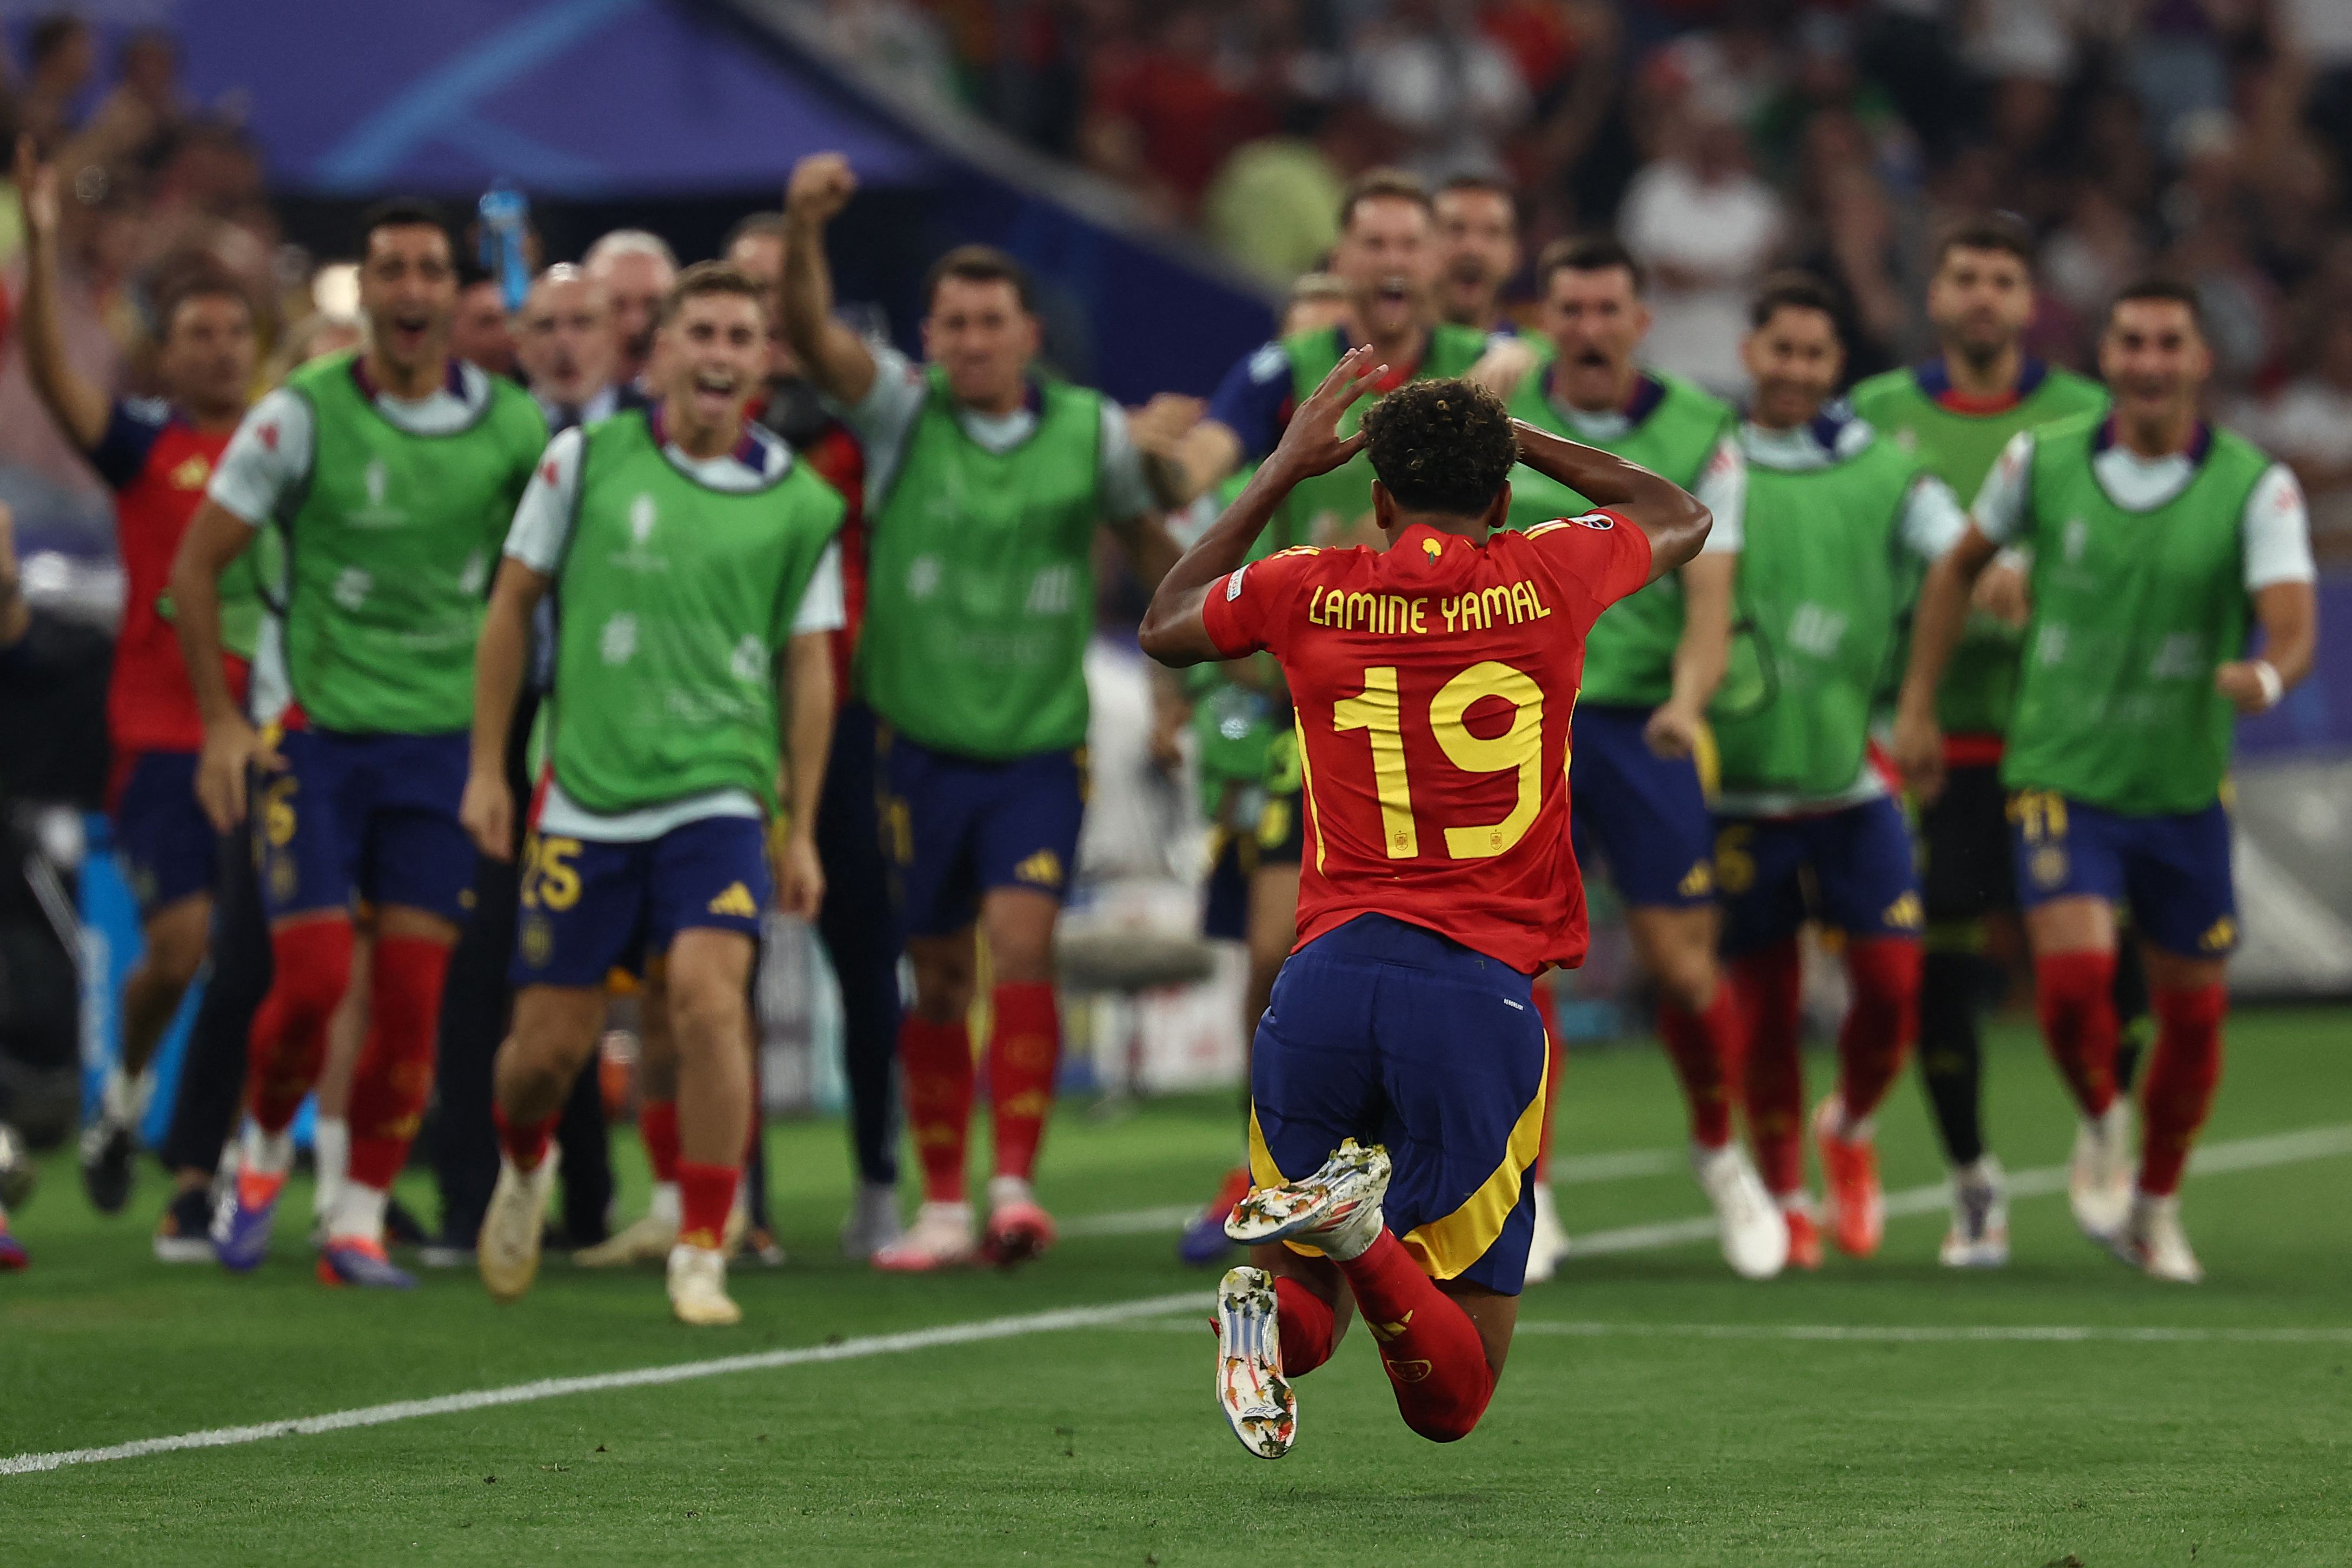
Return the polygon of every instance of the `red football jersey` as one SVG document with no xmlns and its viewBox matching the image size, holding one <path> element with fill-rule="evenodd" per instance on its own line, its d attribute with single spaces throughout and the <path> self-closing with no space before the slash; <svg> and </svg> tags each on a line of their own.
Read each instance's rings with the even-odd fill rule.
<svg viewBox="0 0 2352 1568">
<path fill-rule="evenodd" d="M 139 751 L 196 751 L 203 745 L 203 727 L 175 630 L 161 610 L 172 562 L 232 431 L 202 432 L 161 405 L 117 401 L 100 446 L 89 454 L 92 464 L 116 492 L 117 543 L 126 582 L 125 607 L 117 642 L 109 698 L 109 728 L 120 761 Z M 241 693 L 245 675 L 243 660 L 226 656 L 232 689 Z"/>
<path fill-rule="evenodd" d="M 1210 585 L 1203 616 L 1209 635 L 1227 658 L 1268 648 L 1287 673 L 1299 735 L 1307 820 L 1298 916 L 1299 946 L 1364 912 L 1423 926 L 1524 972 L 1580 963 L 1587 947 L 1585 904 L 1570 838 L 1568 767 L 1571 719 L 1589 628 L 1603 608 L 1643 585 L 1652 562 L 1647 536 L 1620 515 L 1600 511 L 1474 542 L 1422 527 L 1408 528 L 1388 551 L 1295 549 L 1243 568 Z"/>
</svg>

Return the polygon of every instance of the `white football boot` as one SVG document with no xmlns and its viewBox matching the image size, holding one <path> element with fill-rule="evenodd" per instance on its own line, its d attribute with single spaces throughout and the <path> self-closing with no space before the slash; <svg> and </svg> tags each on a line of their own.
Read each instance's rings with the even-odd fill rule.
<svg viewBox="0 0 2352 1568">
<path fill-rule="evenodd" d="M 667 1259 L 667 1289 L 675 1317 L 680 1321 L 693 1326 L 727 1326 L 740 1322 L 741 1310 L 726 1293 L 726 1255 L 720 1251 L 681 1244 L 672 1247 Z"/>
<path fill-rule="evenodd" d="M 2155 1279 L 2183 1285 L 2201 1282 L 2202 1269 L 2189 1243 L 2180 1222 L 2179 1195 L 2158 1196 L 2135 1192 L 2126 1221 L 2109 1243 L 2119 1257 Z"/>
<path fill-rule="evenodd" d="M 1362 1147 L 1348 1138 L 1318 1171 L 1300 1180 L 1256 1189 L 1236 1205 L 1224 1227 L 1229 1237 L 1246 1246 L 1291 1240 L 1342 1260 L 1360 1256 L 1377 1238 L 1382 1225 L 1381 1204 L 1391 1175 L 1391 1161 L 1383 1146 Z"/>
<path fill-rule="evenodd" d="M 840 1242 L 844 1256 L 859 1261 L 870 1260 L 877 1251 L 898 1241 L 904 1232 L 898 1207 L 895 1185 L 889 1184 L 861 1180 L 854 1192 L 851 1205 L 840 1227 Z"/>
<path fill-rule="evenodd" d="M 1970 1165 L 1953 1168 L 1949 1179 L 1951 1223 L 1938 1253 L 1943 1267 L 1959 1268 L 1994 1268 L 2005 1267 L 2011 1258 L 2004 1171 L 1996 1156 L 1986 1152 Z"/>
<path fill-rule="evenodd" d="M 479 1275 L 492 1298 L 504 1303 L 519 1300 L 529 1290 L 540 1264 L 547 1208 L 556 1177 L 561 1151 L 551 1142 L 534 1170 L 525 1173 L 501 1152 L 498 1181 L 487 1208 L 475 1247 Z"/>
<path fill-rule="evenodd" d="M 1748 1279 L 1767 1279 L 1776 1277 L 1787 1264 L 1790 1246 L 1790 1226 L 1765 1187 L 1745 1149 L 1736 1140 L 1716 1150 L 1694 1143 L 1690 1152 L 1694 1173 L 1715 1211 L 1722 1255 L 1736 1273 Z"/>
<path fill-rule="evenodd" d="M 2128 1218 L 2132 1198 L 2131 1115 L 2129 1101 L 2119 1093 L 2102 1116 L 2081 1118 L 2069 1164 L 2069 1197 L 2074 1217 L 2084 1235 L 2105 1245 L 2111 1242 Z"/>
<path fill-rule="evenodd" d="M 1296 1394 L 1283 1373 L 1278 1332 L 1277 1300 L 1273 1275 L 1265 1269 L 1242 1265 L 1224 1274 L 1218 1288 L 1216 1326 L 1219 1348 L 1214 1387 L 1218 1402 L 1237 1438 L 1250 1453 L 1264 1459 L 1278 1458 L 1288 1451 L 1296 1437 L 1297 1415 Z"/>
<path fill-rule="evenodd" d="M 899 1237 L 876 1249 L 870 1258 L 873 1268 L 888 1272 L 927 1272 L 968 1266 L 975 1261 L 978 1252 L 973 1210 L 969 1203 L 926 1202 L 919 1206 L 913 1224 Z"/>
<path fill-rule="evenodd" d="M 1534 1184 L 1534 1213 L 1529 1253 L 1525 1272 L 1525 1282 L 1532 1284 L 1548 1282 L 1555 1277 L 1559 1266 L 1570 1255 L 1570 1240 L 1559 1217 L 1556 1201 L 1548 1183 L 1538 1182 Z"/>
</svg>

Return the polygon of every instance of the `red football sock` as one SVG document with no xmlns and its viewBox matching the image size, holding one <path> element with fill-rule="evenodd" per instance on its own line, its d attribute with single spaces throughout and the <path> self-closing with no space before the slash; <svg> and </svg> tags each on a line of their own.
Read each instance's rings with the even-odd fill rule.
<svg viewBox="0 0 2352 1568">
<path fill-rule="evenodd" d="M 510 1121 L 503 1108 L 494 1104 L 491 1110 L 499 1146 L 518 1170 L 527 1173 L 536 1170 L 546 1155 L 552 1131 L 560 1117 L 552 1114 L 536 1122 L 516 1123 Z"/>
<path fill-rule="evenodd" d="M 1801 971 L 1798 942 L 1793 938 L 1734 960 L 1731 976 L 1742 1016 L 1745 1048 L 1743 1084 L 1750 1135 L 1764 1184 L 1777 1196 L 1797 1194 L 1804 1187 L 1804 1098 L 1799 1037 Z"/>
<path fill-rule="evenodd" d="M 1332 1353 L 1336 1318 L 1334 1307 L 1294 1279 L 1277 1275 L 1275 1285 L 1278 1306 L 1278 1335 L 1286 1376 L 1302 1375 L 1327 1363 Z"/>
<path fill-rule="evenodd" d="M 1839 1091 L 1845 1116 L 1853 1122 L 1872 1115 L 1899 1075 L 1916 1035 L 1923 957 L 1919 940 L 1910 937 L 1878 937 L 1847 942 L 1846 962 L 1853 994 L 1838 1043 L 1840 1065 Z"/>
<path fill-rule="evenodd" d="M 1049 982 L 1003 984 L 993 989 L 988 1056 L 995 1173 L 1028 1179 L 1033 1173 L 1038 1148 L 1053 1105 L 1060 1047 L 1059 1017 L 1054 989 Z"/>
<path fill-rule="evenodd" d="M 2103 1115 L 2116 1097 L 2114 1066 L 2118 1037 L 2118 1022 L 2111 994 L 2117 958 L 2113 951 L 2075 951 L 2036 958 L 2037 1010 L 2049 1052 L 2082 1110 L 2094 1117 Z"/>
<path fill-rule="evenodd" d="M 679 1160 L 676 1176 L 680 1189 L 681 1218 L 678 1244 L 713 1250 L 720 1248 L 740 1179 L 740 1167 Z"/>
<path fill-rule="evenodd" d="M 2145 1128 L 2138 1188 L 2154 1196 L 2177 1193 L 2188 1156 L 2212 1103 L 2221 1072 L 2221 1024 L 2227 1009 L 2226 989 L 2218 984 L 2194 990 L 2158 990 L 2152 998 L 2158 1023 L 2158 1038 L 2143 1085 Z"/>
<path fill-rule="evenodd" d="M 348 1117 L 351 1131 L 348 1175 L 354 1184 L 386 1191 L 405 1163 L 432 1091 L 440 1001 L 451 949 L 439 942 L 416 937 L 387 936 L 376 940 L 370 997 L 370 1029 L 354 1072 Z"/>
<path fill-rule="evenodd" d="M 1553 1128 L 1559 1099 L 1559 1086 L 1564 1072 L 1567 1050 L 1556 1031 L 1548 1026 L 1545 1030 L 1546 1048 L 1546 1103 L 1540 1127 L 1538 1153 L 1530 1170 L 1531 1180 L 1539 1183 L 1548 1182 L 1549 1159 L 1553 1142 Z"/>
<path fill-rule="evenodd" d="M 1496 1383 L 1477 1331 L 1467 1314 L 1422 1271 L 1393 1234 L 1384 1230 L 1361 1256 L 1339 1263 L 1388 1373 L 1402 1415 L 1412 1431 L 1433 1441 L 1451 1442 L 1469 1434 L 1491 1399 Z"/>
<path fill-rule="evenodd" d="M 678 1123 L 677 1100 L 673 1099 L 643 1100 L 638 1116 L 638 1127 L 654 1184 L 676 1184 L 681 1143 Z"/>
<path fill-rule="evenodd" d="M 944 1024 L 927 1021 L 909 1012 L 900 1023 L 898 1053 L 904 1078 L 907 1112 L 922 1167 L 925 1200 L 937 1203 L 961 1203 L 965 1197 L 966 1143 L 974 1089 L 974 1064 L 967 1027 L 961 1019 Z"/>
<path fill-rule="evenodd" d="M 1732 1086 L 1740 1066 L 1741 1017 L 1728 982 L 1719 978 L 1706 1009 L 1696 1013 L 1671 1004 L 1659 1005 L 1656 1026 L 1683 1087 L 1689 1110 L 1692 1142 L 1709 1150 L 1721 1148 L 1731 1141 Z"/>
<path fill-rule="evenodd" d="M 248 1035 L 248 1107 L 255 1121 L 266 1132 L 284 1131 L 314 1086 L 323 1064 L 328 1024 L 348 984 L 354 936 L 348 918 L 324 918 L 302 921 L 271 932 L 274 976 L 270 989 L 253 1017 Z"/>
</svg>

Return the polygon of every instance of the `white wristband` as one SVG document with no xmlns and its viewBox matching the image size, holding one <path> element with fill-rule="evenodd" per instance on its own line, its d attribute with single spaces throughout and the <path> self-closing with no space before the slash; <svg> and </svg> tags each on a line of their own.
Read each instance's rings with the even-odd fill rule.
<svg viewBox="0 0 2352 1568">
<path fill-rule="evenodd" d="M 2276 668 L 2268 660 L 2257 659 L 2251 664 L 2261 689 L 2263 711 L 2276 707 L 2284 696 L 2284 682 Z"/>
</svg>

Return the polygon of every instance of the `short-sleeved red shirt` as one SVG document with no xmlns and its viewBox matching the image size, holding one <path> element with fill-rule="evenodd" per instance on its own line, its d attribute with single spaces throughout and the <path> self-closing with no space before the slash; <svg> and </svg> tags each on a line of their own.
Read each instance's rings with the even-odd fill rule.
<svg viewBox="0 0 2352 1568">
<path fill-rule="evenodd" d="M 1430 929 L 1523 972 L 1581 963 L 1588 944 L 1584 900 L 1570 838 L 1568 760 L 1587 631 L 1601 610 L 1645 584 L 1652 552 L 1640 527 L 1607 510 L 1492 536 L 1483 544 L 1415 525 L 1385 551 L 1295 549 L 1244 567 L 1210 585 L 1202 616 L 1211 638 L 1228 658 L 1265 647 L 1277 656 L 1288 678 L 1301 742 L 1308 826 L 1298 911 L 1299 946 L 1361 913 L 1378 913 Z"/>
</svg>

